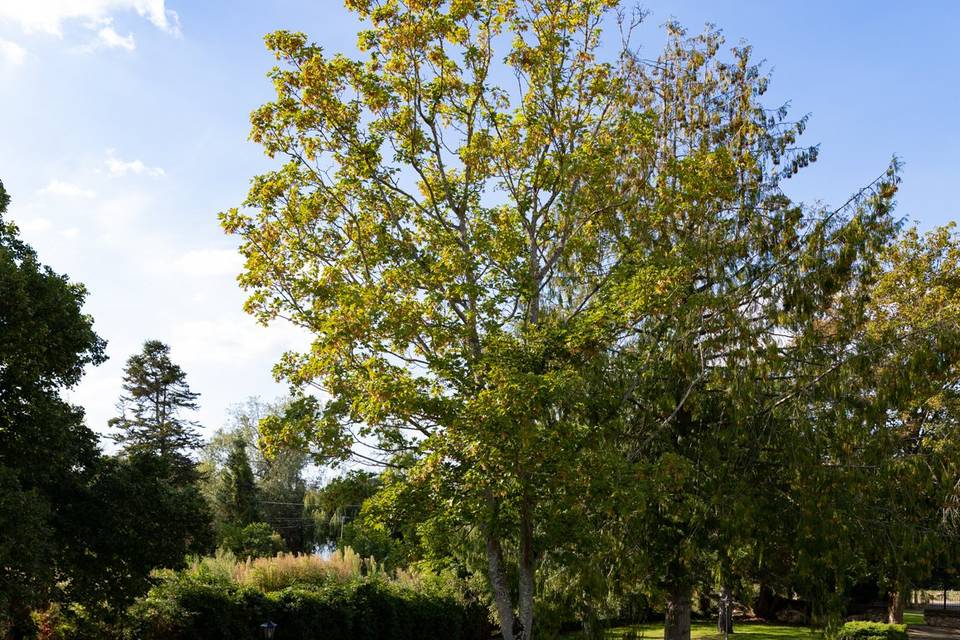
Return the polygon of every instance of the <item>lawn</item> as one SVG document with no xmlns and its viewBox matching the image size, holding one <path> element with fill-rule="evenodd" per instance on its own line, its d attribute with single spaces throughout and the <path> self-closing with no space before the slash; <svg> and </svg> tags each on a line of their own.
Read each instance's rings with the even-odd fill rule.
<svg viewBox="0 0 960 640">
<path fill-rule="evenodd" d="M 923 612 L 921 611 L 905 611 L 904 614 L 904 623 L 908 625 L 924 625 Z"/>
<path fill-rule="evenodd" d="M 738 640 L 815 640 L 822 637 L 819 632 L 805 627 L 771 624 L 756 622 L 743 622 L 735 624 L 735 633 L 732 637 Z M 655 640 L 663 637 L 663 623 L 650 623 L 610 629 L 606 634 L 606 638 L 622 638 L 627 631 L 634 630 L 642 639 Z M 715 621 L 694 621 L 691 626 L 691 640 L 720 640 L 723 636 L 717 632 Z M 923 614 L 919 611 L 909 611 L 904 613 L 904 622 L 909 625 L 923 625 Z M 579 635 L 571 635 L 571 640 L 578 639 Z"/>
<path fill-rule="evenodd" d="M 804 627 L 750 622 L 752 623 L 737 623 L 732 638 L 739 640 L 813 640 L 819 637 L 818 633 Z M 636 632 L 639 637 L 649 640 L 655 640 L 663 637 L 663 623 L 659 622 L 621 627 L 609 630 L 604 637 L 611 638 L 622 638 L 626 632 L 632 630 Z M 691 626 L 691 640 L 718 640 L 722 638 L 722 634 L 718 633 L 715 621 L 694 621 Z M 571 640 L 579 636 L 572 635 Z"/>
</svg>

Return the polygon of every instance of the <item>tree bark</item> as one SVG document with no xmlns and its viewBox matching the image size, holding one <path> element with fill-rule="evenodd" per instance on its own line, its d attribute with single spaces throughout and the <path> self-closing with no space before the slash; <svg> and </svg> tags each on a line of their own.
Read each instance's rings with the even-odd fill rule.
<svg viewBox="0 0 960 640">
<path fill-rule="evenodd" d="M 486 542 L 488 561 L 488 573 L 498 614 L 503 640 L 516 640 L 513 632 L 515 619 L 512 607 L 512 603 L 503 556 L 502 547 L 498 538 L 492 533 L 488 533 Z"/>
<path fill-rule="evenodd" d="M 677 588 L 668 596 L 664 629 L 664 640 L 691 640 L 691 594 L 689 589 Z"/>
<path fill-rule="evenodd" d="M 535 566 L 536 560 L 533 539 L 533 518 L 531 501 L 526 497 L 522 501 L 520 513 L 520 545 L 519 584 L 519 617 L 520 627 L 518 640 L 529 640 L 532 636 L 534 614 L 533 609 L 535 573 Z"/>
<path fill-rule="evenodd" d="M 903 624 L 904 602 L 904 588 L 889 592 L 888 601 L 888 622 L 892 624 Z"/>
</svg>

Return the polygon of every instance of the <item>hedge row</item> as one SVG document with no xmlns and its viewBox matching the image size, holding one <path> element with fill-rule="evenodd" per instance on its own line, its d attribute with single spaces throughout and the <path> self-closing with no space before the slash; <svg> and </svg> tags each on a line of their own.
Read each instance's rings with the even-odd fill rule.
<svg viewBox="0 0 960 640">
<path fill-rule="evenodd" d="M 260 624 L 270 619 L 278 625 L 275 636 L 277 640 L 478 640 L 490 637 L 490 628 L 485 611 L 480 606 L 463 604 L 455 599 L 428 595 L 377 579 L 359 579 L 344 583 L 333 583 L 317 588 L 292 587 L 266 594 L 254 589 L 227 583 L 207 584 L 184 580 L 157 587 L 130 610 L 127 637 L 145 640 L 253 640 L 261 637 Z"/>
<path fill-rule="evenodd" d="M 907 640 L 906 624 L 888 624 L 873 622 L 847 622 L 840 630 L 838 636 L 838 640 Z"/>
</svg>

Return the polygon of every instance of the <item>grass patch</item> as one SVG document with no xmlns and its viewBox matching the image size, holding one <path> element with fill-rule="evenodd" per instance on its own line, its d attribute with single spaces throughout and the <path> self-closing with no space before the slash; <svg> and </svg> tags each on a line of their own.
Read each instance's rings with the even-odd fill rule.
<svg viewBox="0 0 960 640">
<path fill-rule="evenodd" d="M 819 632 L 805 627 L 772 624 L 756 622 L 738 622 L 731 640 L 819 640 L 822 636 Z M 663 638 L 663 623 L 659 622 L 614 628 L 605 633 L 606 638 L 617 639 L 621 638 L 631 629 L 641 638 L 648 640 L 655 640 Z M 722 635 L 716 631 L 716 621 L 694 621 L 691 625 L 691 640 L 722 640 Z M 904 622 L 907 626 L 924 624 L 922 611 L 904 611 Z M 565 637 L 574 640 L 582 637 L 579 633 Z"/>
<path fill-rule="evenodd" d="M 909 626 L 912 625 L 924 625 L 923 611 L 905 611 L 904 614 L 903 622 Z"/>
<path fill-rule="evenodd" d="M 817 640 L 821 634 L 805 627 L 781 625 L 762 623 L 745 622 L 735 624 L 735 633 L 730 637 L 739 640 Z M 613 639 L 622 638 L 627 632 L 632 630 L 641 638 L 652 640 L 663 637 L 663 623 L 651 623 L 614 628 L 607 631 L 604 637 Z M 694 621 L 691 625 L 691 640 L 722 640 L 722 635 L 717 630 L 715 621 Z M 582 637 L 577 634 L 568 637 L 572 639 Z"/>
</svg>

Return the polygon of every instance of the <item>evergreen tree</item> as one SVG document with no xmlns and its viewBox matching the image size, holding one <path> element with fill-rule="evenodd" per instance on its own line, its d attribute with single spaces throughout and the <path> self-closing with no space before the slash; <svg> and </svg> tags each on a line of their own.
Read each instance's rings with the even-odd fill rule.
<svg viewBox="0 0 960 640">
<path fill-rule="evenodd" d="M 186 411 L 196 410 L 199 394 L 190 390 L 183 370 L 171 360 L 169 346 L 157 340 L 150 340 L 145 343 L 142 352 L 130 357 L 125 368 L 123 393 L 118 404 L 120 415 L 108 423 L 121 431 L 113 438 L 121 444 L 126 455 L 155 454 L 168 463 L 176 475 L 193 478 L 195 474 L 195 464 L 189 453 L 200 448 L 202 443 L 196 431 L 197 423 L 186 419 L 181 415 Z"/>
<path fill-rule="evenodd" d="M 217 496 L 218 506 L 222 517 L 227 524 L 236 527 L 243 527 L 259 520 L 256 498 L 257 489 L 255 479 L 246 449 L 246 444 L 240 436 L 233 439 L 232 447 L 226 462 Z"/>
</svg>

